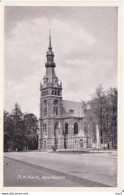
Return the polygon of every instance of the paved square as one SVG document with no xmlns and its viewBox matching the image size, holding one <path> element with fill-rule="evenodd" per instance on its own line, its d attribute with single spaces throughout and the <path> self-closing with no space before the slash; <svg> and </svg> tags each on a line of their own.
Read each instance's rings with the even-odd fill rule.
<svg viewBox="0 0 124 195">
<path fill-rule="evenodd" d="M 116 150 L 115 152 L 89 153 L 80 153 L 82 154 L 77 153 L 73 154 L 74 153 L 64 153 L 40 152 L 37 151 L 33 152 L 13 152 L 5 153 L 4 156 L 10 158 L 5 158 L 4 165 L 4 185 L 7 186 L 42 186 L 40 187 L 47 186 L 59 186 L 67 187 L 74 186 L 86 187 L 107 186 L 113 186 L 117 187 L 117 159 Z M 43 176 L 47 178 L 39 182 L 39 178 L 43 178 Z M 55 179 L 55 177 L 63 177 L 60 179 Z M 9 178 L 8 174 L 11 173 L 11 177 Z M 21 168 L 21 173 L 20 171 Z"/>
</svg>

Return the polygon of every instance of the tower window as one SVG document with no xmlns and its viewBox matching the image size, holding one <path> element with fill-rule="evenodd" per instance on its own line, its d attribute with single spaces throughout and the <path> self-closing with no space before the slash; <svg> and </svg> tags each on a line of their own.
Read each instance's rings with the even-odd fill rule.
<svg viewBox="0 0 124 195">
<path fill-rule="evenodd" d="M 45 107 L 44 110 L 44 116 L 47 116 L 47 107 Z"/>
<path fill-rule="evenodd" d="M 55 106 L 54 109 L 54 114 L 57 115 L 58 115 L 58 107 Z"/>
<path fill-rule="evenodd" d="M 44 116 L 48 115 L 47 114 L 47 100 L 44 100 Z"/>
<path fill-rule="evenodd" d="M 78 124 L 76 123 L 74 123 L 74 134 L 78 134 Z"/>
<path fill-rule="evenodd" d="M 54 101 L 54 105 L 57 105 L 58 104 L 58 100 L 56 98 Z"/>
<path fill-rule="evenodd" d="M 48 89 L 47 91 L 43 91 L 42 94 L 42 96 L 48 95 Z"/>
<path fill-rule="evenodd" d="M 44 105 L 47 105 L 47 100 L 44 100 Z"/>
<path fill-rule="evenodd" d="M 47 125 L 45 123 L 44 128 L 45 133 L 47 130 Z"/>
<path fill-rule="evenodd" d="M 50 55 L 48 58 L 49 62 L 51 59 Z"/>
<path fill-rule="evenodd" d="M 48 94 L 48 91 L 43 91 L 42 94 L 42 96 L 44 96 Z"/>
<path fill-rule="evenodd" d="M 43 125 L 43 130 L 44 134 L 48 135 L 47 134 L 47 127 L 46 123 L 44 124 Z"/>
</svg>

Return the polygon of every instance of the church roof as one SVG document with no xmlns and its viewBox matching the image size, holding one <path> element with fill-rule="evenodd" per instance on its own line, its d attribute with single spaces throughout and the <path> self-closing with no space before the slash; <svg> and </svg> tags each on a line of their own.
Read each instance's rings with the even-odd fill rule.
<svg viewBox="0 0 124 195">
<path fill-rule="evenodd" d="M 67 113 L 69 117 L 70 116 L 79 117 L 83 117 L 83 111 L 81 107 L 81 102 L 70 101 L 68 100 L 63 100 L 63 107 Z"/>
</svg>

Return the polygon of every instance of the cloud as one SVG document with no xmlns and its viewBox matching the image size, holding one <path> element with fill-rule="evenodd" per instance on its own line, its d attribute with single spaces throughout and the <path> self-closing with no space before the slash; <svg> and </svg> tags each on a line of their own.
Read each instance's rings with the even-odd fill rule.
<svg viewBox="0 0 124 195">
<path fill-rule="evenodd" d="M 11 111 L 13 109 L 16 102 L 19 103 L 20 106 L 23 112 L 31 112 L 37 115 L 37 116 L 39 115 L 39 111 L 40 95 L 40 73 L 39 71 L 35 73 L 32 75 L 28 76 L 21 81 L 18 85 L 14 82 L 9 80 L 7 82 L 6 80 L 5 87 L 5 107 L 9 108 L 8 109 L 8 111 Z"/>
</svg>

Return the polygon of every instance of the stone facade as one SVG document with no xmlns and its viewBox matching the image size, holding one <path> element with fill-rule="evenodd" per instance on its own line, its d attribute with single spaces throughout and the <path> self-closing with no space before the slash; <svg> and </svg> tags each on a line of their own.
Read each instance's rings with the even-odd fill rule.
<svg viewBox="0 0 124 195">
<path fill-rule="evenodd" d="M 81 104 L 81 102 L 76 102 L 64 100 L 62 98 L 62 84 L 59 80 L 55 73 L 55 68 L 56 66 L 54 60 L 54 54 L 52 50 L 51 41 L 51 35 L 49 38 L 49 45 L 48 50 L 46 55 L 47 61 L 45 64 L 46 70 L 46 74 L 44 78 L 43 79 L 43 85 L 41 82 L 40 86 L 40 90 L 41 94 L 40 99 L 40 128 L 38 144 L 39 150 L 48 150 L 53 148 L 60 149 L 69 149 L 84 148 L 91 147 L 91 141 L 90 137 L 86 137 L 84 133 L 84 127 L 83 123 L 84 119 L 83 112 L 83 108 Z"/>
</svg>

